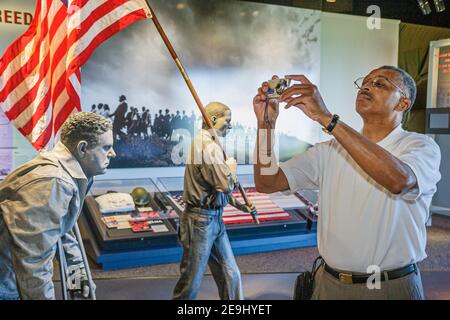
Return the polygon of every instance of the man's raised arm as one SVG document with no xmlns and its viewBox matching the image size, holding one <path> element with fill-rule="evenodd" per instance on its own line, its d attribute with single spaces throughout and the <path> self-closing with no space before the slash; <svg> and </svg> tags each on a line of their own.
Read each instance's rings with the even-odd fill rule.
<svg viewBox="0 0 450 320">
<path fill-rule="evenodd" d="M 274 133 L 276 122 L 279 112 L 279 103 L 275 100 L 268 100 L 266 94 L 268 87 L 268 83 L 264 82 L 258 90 L 258 94 L 254 97 L 253 102 L 254 111 L 257 118 L 257 139 L 255 148 L 254 163 L 254 174 L 255 184 L 257 191 L 265 193 L 270 193 L 287 190 L 289 189 L 288 181 L 282 170 L 280 170 L 274 150 Z"/>
</svg>

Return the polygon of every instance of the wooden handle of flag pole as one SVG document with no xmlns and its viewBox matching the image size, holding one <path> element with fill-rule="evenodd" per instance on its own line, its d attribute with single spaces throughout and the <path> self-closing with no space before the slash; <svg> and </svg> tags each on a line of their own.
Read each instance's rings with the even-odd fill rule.
<svg viewBox="0 0 450 320">
<path fill-rule="evenodd" d="M 151 18 L 154 23 L 156 28 L 163 40 L 166 46 L 175 62 L 185 81 L 193 97 L 196 102 L 199 109 L 205 122 L 209 128 L 215 141 L 221 148 L 223 152 L 225 160 L 228 158 L 218 138 L 217 134 L 201 101 L 186 72 L 168 38 L 165 33 L 149 3 L 148 0 L 145 1 L 151 14 Z M 247 206 L 250 206 L 251 204 L 241 184 L 238 182 L 238 187 L 241 194 Z M 257 216 L 252 214 L 252 218 L 255 224 L 260 224 Z"/>
</svg>

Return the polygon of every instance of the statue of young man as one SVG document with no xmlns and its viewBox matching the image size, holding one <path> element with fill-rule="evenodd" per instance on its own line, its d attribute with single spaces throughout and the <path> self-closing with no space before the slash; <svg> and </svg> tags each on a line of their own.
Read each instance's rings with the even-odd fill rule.
<svg viewBox="0 0 450 320">
<path fill-rule="evenodd" d="M 80 112 L 72 115 L 61 128 L 61 141 L 49 152 L 43 152 L 35 158 L 15 169 L 0 184 L 0 299 L 55 299 L 53 279 L 53 260 L 56 252 L 57 242 L 61 238 L 69 270 L 73 270 L 75 274 L 81 275 L 81 285 L 84 297 L 88 297 L 93 288 L 89 287 L 79 245 L 72 230 L 79 216 L 86 195 L 92 183 L 94 176 L 105 173 L 111 158 L 115 157 L 111 122 L 103 117 L 91 112 Z"/>
</svg>

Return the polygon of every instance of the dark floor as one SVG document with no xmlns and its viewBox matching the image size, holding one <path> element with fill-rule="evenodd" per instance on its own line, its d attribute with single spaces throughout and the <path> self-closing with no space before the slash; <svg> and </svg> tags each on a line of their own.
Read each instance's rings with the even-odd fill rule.
<svg viewBox="0 0 450 320">
<path fill-rule="evenodd" d="M 236 260 L 243 275 L 244 291 L 247 299 L 291 299 L 294 282 L 298 272 L 310 270 L 313 262 L 318 254 L 317 248 L 311 247 L 256 254 L 237 256 Z M 91 267 L 98 290 L 98 299 L 170 299 L 173 288 L 179 274 L 179 264 L 177 263 L 114 271 L 102 271 L 99 266 L 91 261 Z M 450 300 L 450 217 L 434 215 L 432 226 L 428 228 L 427 259 L 418 264 L 422 273 L 422 277 L 425 293 L 427 299 L 441 299 Z M 217 290 L 208 270 L 203 282 L 198 299 L 218 299 Z"/>
<path fill-rule="evenodd" d="M 176 276 L 166 278 L 117 279 L 110 279 L 96 280 L 97 290 L 97 299 L 106 300 L 166 300 L 171 299 L 173 289 L 177 280 Z M 265 273 L 263 274 L 245 274 L 242 276 L 245 298 L 248 300 L 291 300 L 295 281 L 297 273 Z M 422 278 L 425 294 L 425 298 L 429 300 L 450 300 L 450 272 L 434 271 L 422 272 Z M 205 300 L 215 300 L 219 299 L 216 286 L 212 277 L 209 275 L 204 277 L 197 299 Z M 58 283 L 56 283 L 57 292 L 59 297 L 60 288 Z"/>
<path fill-rule="evenodd" d="M 317 247 L 309 247 L 295 249 L 276 251 L 265 253 L 243 255 L 235 257 L 242 274 L 274 273 L 296 273 L 311 269 L 313 263 L 318 254 Z M 446 216 L 434 215 L 432 226 L 427 229 L 428 235 L 427 250 L 428 257 L 418 265 L 422 271 L 445 271 L 450 272 L 450 217 Z M 104 271 L 91 260 L 91 268 L 95 279 L 101 279 L 105 278 L 112 279 L 136 277 L 175 277 L 179 275 L 179 264 L 176 263 L 113 271 Z"/>
</svg>

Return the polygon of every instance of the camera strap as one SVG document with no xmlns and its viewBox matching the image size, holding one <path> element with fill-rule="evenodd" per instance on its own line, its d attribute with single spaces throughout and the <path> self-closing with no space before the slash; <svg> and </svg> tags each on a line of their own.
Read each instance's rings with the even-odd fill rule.
<svg viewBox="0 0 450 320">
<path fill-rule="evenodd" d="M 264 115 L 264 121 L 268 129 L 269 127 L 270 129 L 270 122 L 268 116 L 269 99 L 266 98 L 265 102 Z"/>
<path fill-rule="evenodd" d="M 320 256 L 316 258 L 313 264 L 312 270 L 311 273 L 313 282 L 315 278 L 315 276 L 318 270 L 321 266 L 325 264 L 325 263 L 324 259 Z"/>
</svg>

